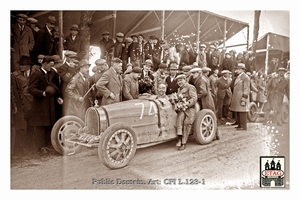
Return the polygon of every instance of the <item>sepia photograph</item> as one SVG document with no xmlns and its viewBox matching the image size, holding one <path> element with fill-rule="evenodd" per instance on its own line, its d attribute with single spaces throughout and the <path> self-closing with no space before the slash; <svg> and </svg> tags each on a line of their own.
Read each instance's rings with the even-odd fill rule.
<svg viewBox="0 0 300 200">
<path fill-rule="evenodd" d="M 290 35 L 291 11 L 262 9 L 244 10 L 221 10 L 196 8 L 192 9 L 155 9 L 100 9 L 49 9 L 9 9 L 10 24 L 10 64 L 9 151 L 4 154 L 9 155 L 9 190 L 13 192 L 28 190 L 100 190 L 104 192 L 128 190 L 148 191 L 181 190 L 221 191 L 225 190 L 260 191 L 287 191 L 291 189 L 290 85 Z"/>
</svg>

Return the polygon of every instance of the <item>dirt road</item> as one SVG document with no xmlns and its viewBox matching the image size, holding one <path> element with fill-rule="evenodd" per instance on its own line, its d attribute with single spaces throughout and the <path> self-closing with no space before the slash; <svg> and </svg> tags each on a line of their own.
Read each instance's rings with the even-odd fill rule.
<svg viewBox="0 0 300 200">
<path fill-rule="evenodd" d="M 37 157 L 28 159 L 24 158 L 14 158 L 11 162 L 11 189 L 106 189 L 205 189 L 261 189 L 259 185 L 260 164 L 260 156 L 273 155 L 286 156 L 286 189 L 289 189 L 289 125 L 285 124 L 282 126 L 264 126 L 260 123 L 248 123 L 248 131 L 236 131 L 234 127 L 230 126 L 220 126 L 220 132 L 221 140 L 215 141 L 208 145 L 198 145 L 192 135 L 189 139 L 187 147 L 184 151 L 178 151 L 175 145 L 176 141 L 173 141 L 158 145 L 137 150 L 136 154 L 127 167 L 116 170 L 110 170 L 101 164 L 98 158 L 97 149 L 84 149 L 80 154 L 69 156 L 61 156 L 54 152 Z"/>
</svg>

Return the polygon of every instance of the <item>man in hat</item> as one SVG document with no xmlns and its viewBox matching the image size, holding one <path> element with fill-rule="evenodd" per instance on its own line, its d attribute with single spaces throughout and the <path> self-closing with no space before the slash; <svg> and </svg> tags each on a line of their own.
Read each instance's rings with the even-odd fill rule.
<svg viewBox="0 0 300 200">
<path fill-rule="evenodd" d="M 122 96 L 123 82 L 121 74 L 122 74 L 122 60 L 118 58 L 114 58 L 112 61 L 112 66 L 106 71 L 104 73 L 101 77 L 96 84 L 96 87 L 98 91 L 99 89 L 101 96 L 102 94 L 102 100 L 101 105 L 105 105 L 123 101 L 122 100 Z"/>
<path fill-rule="evenodd" d="M 216 82 L 219 77 L 218 75 L 219 73 L 219 69 L 217 68 L 215 68 L 213 72 L 213 74 L 211 74 L 208 78 L 209 83 L 211 88 L 211 92 L 214 102 L 215 106 L 217 103 L 217 99 L 216 95 L 217 93 L 217 89 Z"/>
<path fill-rule="evenodd" d="M 38 56 L 40 54 L 45 55 L 49 55 L 49 56 L 53 55 L 57 55 L 60 53 L 55 51 L 57 50 L 56 47 L 57 41 L 54 37 L 54 35 L 53 31 L 56 23 L 56 19 L 53 15 L 49 15 L 47 18 L 45 26 L 37 33 L 35 49 Z"/>
<path fill-rule="evenodd" d="M 121 60 L 122 52 L 122 51 L 125 45 L 124 42 L 124 34 L 122 32 L 118 32 L 116 35 L 116 42 L 115 42 L 113 50 L 114 54 L 113 53 L 114 57 L 115 58 L 120 58 Z"/>
<path fill-rule="evenodd" d="M 158 70 L 153 74 L 154 78 L 154 94 L 157 94 L 157 90 L 159 85 L 162 84 L 166 84 L 166 75 L 167 77 L 166 72 L 168 66 L 166 65 L 168 64 L 162 63 L 160 65 L 159 63 Z"/>
<path fill-rule="evenodd" d="M 153 69 L 151 69 L 155 72 L 156 70 L 157 72 L 158 66 L 161 62 L 162 59 L 161 58 L 162 49 L 158 41 L 159 40 L 155 35 L 151 35 L 148 42 L 144 45 L 145 60 L 146 59 L 151 59 L 153 63 Z"/>
<path fill-rule="evenodd" d="M 126 76 L 125 77 L 123 80 L 123 94 L 124 100 L 128 100 L 137 99 L 139 96 L 139 85 L 138 81 L 141 75 L 142 71 L 142 69 L 138 67 L 134 67 L 132 70 L 132 72 Z"/>
<path fill-rule="evenodd" d="M 85 54 L 85 49 L 83 45 L 82 46 L 81 38 L 79 35 L 79 27 L 77 24 L 73 24 L 70 28 L 70 34 L 65 38 L 64 43 L 64 50 L 67 50 L 72 51 L 77 53 L 77 56 L 79 60 L 82 59 Z"/>
<path fill-rule="evenodd" d="M 219 71 L 222 72 L 223 70 L 227 70 L 231 72 L 232 73 L 234 73 L 235 68 L 234 66 L 234 62 L 232 58 L 232 55 L 228 52 L 225 53 L 225 58 L 224 58 Z"/>
<path fill-rule="evenodd" d="M 192 76 L 191 75 L 190 70 L 195 67 L 191 65 L 187 65 L 182 67 L 183 74 L 185 74 L 187 82 L 191 84 L 193 84 Z"/>
<path fill-rule="evenodd" d="M 282 108 L 284 96 L 286 96 L 289 100 L 289 82 L 285 79 L 284 74 L 288 71 L 284 68 L 279 68 L 278 70 L 278 74 L 277 74 L 269 80 L 266 87 L 267 93 L 267 101 L 264 107 L 265 115 L 265 119 L 264 123 L 267 123 L 271 110 L 275 115 L 275 120 L 278 126 L 281 126 L 282 124 L 281 116 L 282 112 Z"/>
<path fill-rule="evenodd" d="M 205 44 L 201 44 L 200 47 L 200 49 L 198 55 L 196 59 L 196 63 L 197 62 L 199 67 L 202 68 L 207 66 L 206 51 L 205 53 L 206 46 Z"/>
<path fill-rule="evenodd" d="M 186 64 L 191 65 L 195 62 L 196 62 L 196 60 L 198 56 L 198 46 L 196 42 L 192 44 L 190 49 L 188 50 L 189 58 L 189 63 Z"/>
<path fill-rule="evenodd" d="M 78 72 L 78 68 L 76 66 L 75 62 L 74 62 L 77 56 L 77 53 L 72 51 L 67 50 L 65 53 L 65 62 L 61 66 L 57 68 L 57 71 L 61 79 L 60 89 L 63 99 L 65 95 L 65 90 L 67 85 L 72 77 Z M 62 110 L 65 111 L 65 109 Z"/>
<path fill-rule="evenodd" d="M 210 76 L 215 68 L 219 68 L 219 67 L 221 63 L 221 53 L 219 49 L 218 48 L 218 42 L 215 42 L 214 44 L 214 48 L 211 54 L 210 66 L 208 67 L 212 70 L 211 71 L 209 74 Z"/>
<path fill-rule="evenodd" d="M 154 84 L 153 86 L 154 77 L 152 73 L 151 68 L 153 64 L 151 59 L 147 59 L 143 64 L 143 67 L 141 76 L 139 82 L 139 92 L 140 94 L 147 93 L 152 93 L 154 90 Z"/>
<path fill-rule="evenodd" d="M 167 84 L 166 94 L 169 95 L 178 91 L 178 85 L 176 80 L 175 79 L 176 75 L 177 77 L 178 69 L 178 65 L 175 63 L 171 63 L 170 66 L 169 70 L 170 70 L 169 74 L 166 78 L 166 86 Z"/>
<path fill-rule="evenodd" d="M 249 102 L 250 88 L 250 78 L 246 75 L 245 70 L 246 72 L 246 68 L 244 63 L 238 63 L 237 68 L 236 66 L 235 72 L 237 75 L 236 79 L 234 81 L 233 85 L 232 98 L 230 106 L 230 110 L 234 112 L 236 122 L 238 126 L 235 128 L 238 130 L 247 130 L 247 115 Z"/>
<path fill-rule="evenodd" d="M 55 102 L 57 101 L 63 103 L 62 99 L 56 97 L 57 88 L 51 81 L 49 76 L 50 70 L 54 65 L 54 59 L 50 56 L 45 56 L 43 63 L 40 69 L 33 72 L 30 77 L 28 91 L 33 97 L 33 101 L 32 106 L 30 113 L 28 124 L 34 127 L 34 138 L 38 138 L 33 145 L 38 148 L 45 147 L 52 147 L 50 138 L 51 134 L 51 130 L 53 126 L 57 120 L 56 116 Z"/>
<path fill-rule="evenodd" d="M 130 50 L 129 48 L 133 41 L 134 40 L 130 37 L 126 37 L 124 43 L 124 45 L 122 49 L 121 59 L 123 63 L 122 69 L 123 67 L 123 72 L 125 72 L 127 67 L 127 64 L 131 62 L 130 57 Z"/>
<path fill-rule="evenodd" d="M 66 115 L 73 115 L 78 117 L 83 120 L 84 120 L 86 110 L 91 106 L 91 98 L 90 100 L 91 95 L 89 91 L 89 90 L 91 86 L 89 78 L 89 68 L 91 64 L 89 64 L 88 60 L 84 59 L 82 59 L 78 64 L 79 70 L 71 79 L 66 88 L 66 96 L 67 94 L 66 103 L 67 106 Z"/>
<path fill-rule="evenodd" d="M 30 54 L 34 47 L 35 43 L 34 37 L 31 29 L 26 25 L 27 15 L 21 13 L 16 16 L 17 18 L 17 23 L 12 24 L 11 27 L 11 47 L 14 51 L 12 52 L 11 57 L 12 62 L 11 71 L 18 70 L 19 70 L 19 66 L 18 61 L 19 63 L 21 56 L 26 56 L 30 57 L 31 55 Z"/>
<path fill-rule="evenodd" d="M 106 70 L 108 70 L 109 67 L 105 59 L 98 59 L 95 61 L 95 65 L 96 65 L 93 69 L 94 74 L 90 77 L 90 81 L 91 85 L 96 84 Z M 96 99 L 99 103 L 100 104 L 102 100 L 102 97 L 99 90 L 95 89 L 97 88 L 95 86 L 94 90 L 91 91 L 92 98 L 92 102 L 95 102 Z"/>
<path fill-rule="evenodd" d="M 230 102 L 231 102 L 232 94 L 232 92 L 230 86 L 231 82 L 230 75 L 232 72 L 228 70 L 224 70 L 221 72 L 222 76 L 218 78 L 216 82 L 217 92 L 216 96 L 217 100 L 216 106 L 217 114 L 217 118 L 222 121 L 223 121 L 226 119 L 230 119 L 228 115 Z"/>
<path fill-rule="evenodd" d="M 108 65 L 110 66 L 110 61 L 113 57 L 113 52 L 114 42 L 112 38 L 110 38 L 110 33 L 108 31 L 104 31 L 102 34 L 102 39 L 100 41 L 100 49 L 101 53 L 100 58 L 108 61 Z"/>
<path fill-rule="evenodd" d="M 177 113 L 178 111 L 176 122 L 176 126 L 178 138 L 178 142 L 175 145 L 179 147 L 178 150 L 184 150 L 194 121 L 196 116 L 196 112 L 195 105 L 197 101 L 197 95 L 196 88 L 192 85 L 186 82 L 186 78 L 184 74 L 183 74 L 176 76 L 177 83 L 179 87 L 178 90 L 178 95 L 182 95 L 186 99 L 188 103 L 187 107 L 189 107 L 185 110 L 178 110 Z"/>
<path fill-rule="evenodd" d="M 29 150 L 30 146 L 29 139 L 32 134 L 33 128 L 32 126 L 28 125 L 29 114 L 32 106 L 33 97 L 28 91 L 29 82 L 31 71 L 31 58 L 27 56 L 22 56 L 19 62 L 20 69 L 15 71 L 11 73 L 11 81 L 12 97 L 14 97 L 15 105 L 16 108 L 14 113 L 11 114 L 12 120 L 17 123 L 14 124 L 14 129 L 16 133 L 16 137 L 14 141 L 13 141 L 16 147 L 16 152 L 27 150 Z"/>
</svg>

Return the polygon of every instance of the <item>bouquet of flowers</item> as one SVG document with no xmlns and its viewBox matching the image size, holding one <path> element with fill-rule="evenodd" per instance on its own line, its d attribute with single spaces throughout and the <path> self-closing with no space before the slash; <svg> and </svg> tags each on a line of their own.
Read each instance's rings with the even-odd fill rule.
<svg viewBox="0 0 300 200">
<path fill-rule="evenodd" d="M 141 94 L 145 93 L 149 93 L 149 94 L 153 93 L 154 88 L 154 84 L 153 81 L 149 76 L 146 76 L 138 81 L 139 85 L 139 89 Z"/>
<path fill-rule="evenodd" d="M 174 93 L 172 93 L 170 96 L 169 100 L 174 107 L 175 111 L 184 111 L 188 108 L 188 104 L 189 104 L 185 96 L 184 98 L 182 94 Z"/>
</svg>

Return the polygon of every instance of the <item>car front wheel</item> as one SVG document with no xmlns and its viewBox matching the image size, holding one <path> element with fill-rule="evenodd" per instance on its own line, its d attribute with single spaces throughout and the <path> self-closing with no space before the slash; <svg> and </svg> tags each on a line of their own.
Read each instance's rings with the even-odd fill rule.
<svg viewBox="0 0 300 200">
<path fill-rule="evenodd" d="M 137 145 L 137 140 L 135 131 L 129 126 L 124 123 L 116 123 L 107 128 L 100 136 L 100 140 L 98 150 L 98 155 L 101 163 L 107 167 L 111 169 L 116 169 L 124 167 L 129 163 L 134 156 L 136 151 Z"/>
</svg>

